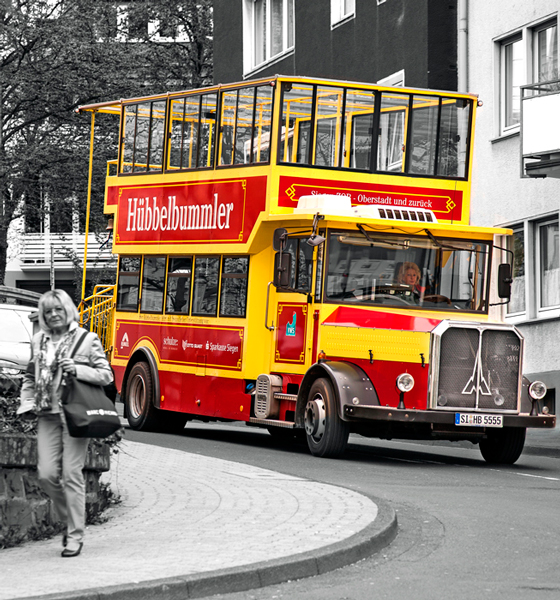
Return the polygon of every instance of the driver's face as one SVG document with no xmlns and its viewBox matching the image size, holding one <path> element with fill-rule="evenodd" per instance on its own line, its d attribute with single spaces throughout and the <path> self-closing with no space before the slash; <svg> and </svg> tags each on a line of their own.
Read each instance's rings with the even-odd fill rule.
<svg viewBox="0 0 560 600">
<path fill-rule="evenodd" d="M 416 272 L 412 269 L 407 269 L 404 275 L 404 283 L 408 285 L 415 285 L 417 282 L 418 278 Z"/>
</svg>

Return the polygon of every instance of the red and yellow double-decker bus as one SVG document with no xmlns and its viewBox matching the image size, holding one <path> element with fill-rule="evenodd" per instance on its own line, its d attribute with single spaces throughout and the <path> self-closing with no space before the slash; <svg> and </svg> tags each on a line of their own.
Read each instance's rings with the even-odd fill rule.
<svg viewBox="0 0 560 600">
<path fill-rule="evenodd" d="M 92 320 L 93 326 L 110 323 L 105 339 L 128 420 L 134 430 L 178 430 L 190 419 L 241 421 L 277 432 L 302 428 L 314 456 L 336 456 L 344 452 L 350 432 L 384 438 L 470 440 L 478 444 L 486 461 L 513 463 L 522 452 L 527 427 L 555 427 L 554 407 L 542 382 L 527 382 L 522 375 L 523 339 L 516 327 L 501 322 L 499 305 L 510 298 L 510 267 L 499 241 L 511 231 L 469 225 L 471 159 L 477 96 L 465 94 L 383 87 L 362 83 L 280 76 L 273 78 L 81 107 L 80 111 L 113 112 L 120 116 L 119 158 L 109 166 L 104 211 L 114 219 L 113 252 L 119 255 L 118 283 L 92 298 L 93 310 L 106 298 L 110 312 Z"/>
</svg>

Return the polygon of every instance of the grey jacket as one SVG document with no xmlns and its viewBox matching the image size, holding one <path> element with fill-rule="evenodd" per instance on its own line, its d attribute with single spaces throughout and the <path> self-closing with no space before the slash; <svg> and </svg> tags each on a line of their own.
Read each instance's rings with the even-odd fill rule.
<svg viewBox="0 0 560 600">
<path fill-rule="evenodd" d="M 81 381 L 104 386 L 110 384 L 113 380 L 113 374 L 98 335 L 89 331 L 87 336 L 82 341 L 77 352 L 73 357 L 76 367 L 76 378 Z M 34 401 L 35 395 L 34 391 L 35 385 L 35 372 L 38 368 L 38 358 L 42 336 L 49 333 L 41 331 L 34 335 L 32 342 L 32 357 L 30 363 L 34 364 L 34 368 L 28 368 L 23 380 L 20 401 L 22 405 L 27 402 Z M 54 376 L 53 385 L 52 412 L 60 412 L 59 403 L 62 391 L 62 371 L 59 367 Z M 69 350 L 69 355 L 72 353 L 78 341 L 85 330 L 74 325 L 77 331 L 74 341 Z"/>
</svg>

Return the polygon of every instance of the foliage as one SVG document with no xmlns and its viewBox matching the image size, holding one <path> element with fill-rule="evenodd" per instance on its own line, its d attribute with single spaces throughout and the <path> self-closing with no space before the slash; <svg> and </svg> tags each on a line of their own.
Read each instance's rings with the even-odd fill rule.
<svg viewBox="0 0 560 600">
<path fill-rule="evenodd" d="M 33 413 L 25 413 L 25 415 L 17 415 L 16 412 L 19 405 L 19 389 L 14 388 L 6 391 L 0 395 L 0 434 L 5 433 L 23 433 L 36 434 L 37 428 L 37 416 Z"/>
<path fill-rule="evenodd" d="M 0 214 L 0 285 L 4 281 L 8 227 L 13 220 L 24 215 L 27 231 L 39 231 L 45 214 L 49 214 L 51 231 L 67 231 L 71 220 L 71 207 L 76 206 L 83 219 L 87 197 L 89 137 L 89 116 L 74 114 L 77 106 L 125 97 L 133 97 L 206 85 L 212 81 L 211 35 L 212 15 L 211 0 L 137 0 L 126 4 L 114 2 L 92 2 L 88 0 L 3 0 L 0 12 L 0 200 L 4 207 Z M 105 229 L 102 213 L 106 161 L 117 157 L 117 134 L 112 115 L 96 116 L 96 168 L 93 173 L 91 222 L 91 231 Z"/>
</svg>

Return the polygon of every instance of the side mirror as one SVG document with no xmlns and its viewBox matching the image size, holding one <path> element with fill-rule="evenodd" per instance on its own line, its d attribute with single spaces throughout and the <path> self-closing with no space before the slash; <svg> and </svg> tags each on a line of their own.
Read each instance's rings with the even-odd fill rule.
<svg viewBox="0 0 560 600">
<path fill-rule="evenodd" d="M 498 297 L 506 299 L 509 301 L 511 297 L 511 288 L 513 280 L 511 274 L 511 265 L 508 263 L 501 263 L 498 268 Z"/>
<path fill-rule="evenodd" d="M 291 256 L 289 253 L 277 252 L 275 255 L 274 274 L 273 285 L 277 288 L 285 288 L 289 287 L 291 280 Z"/>
<path fill-rule="evenodd" d="M 288 231 L 284 228 L 278 228 L 274 231 L 273 240 L 273 249 L 276 253 L 281 250 L 284 250 L 288 236 Z"/>
</svg>

